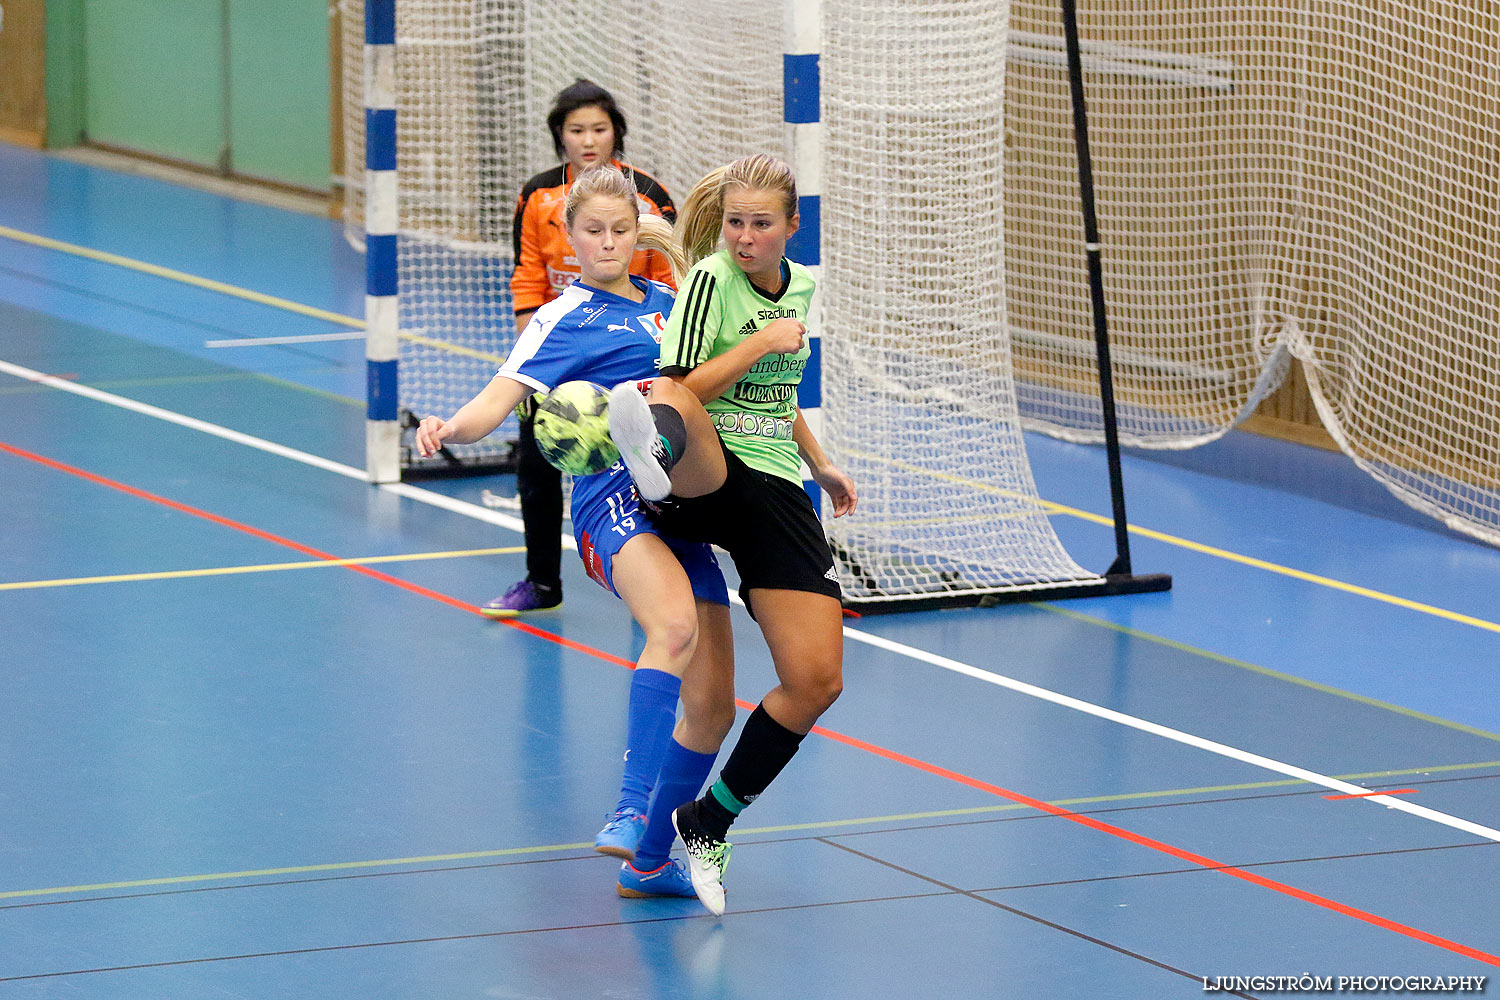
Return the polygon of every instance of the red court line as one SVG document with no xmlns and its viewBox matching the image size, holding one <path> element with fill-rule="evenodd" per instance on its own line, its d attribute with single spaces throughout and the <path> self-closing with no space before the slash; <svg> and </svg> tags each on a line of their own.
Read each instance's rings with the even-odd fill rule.
<svg viewBox="0 0 1500 1000">
<path fill-rule="evenodd" d="M 1321 796 L 1326 800 L 1333 800 L 1354 799 L 1387 795 L 1418 794 L 1419 790 L 1410 788 L 1385 791 L 1373 791 L 1362 793 L 1338 794 Z"/>
<path fill-rule="evenodd" d="M 1498 968 L 1500 957 L 1298 888 L 1245 869 L 1238 868 L 1103 821 L 823 727 L 815 726 L 812 732 L 848 746 L 1072 822 L 1210 870 L 1216 871 L 1313 905 Z M 0 442 L 0 450 L 106 487 L 278 544 L 319 559 L 338 560 L 334 556 L 282 537 Z M 414 593 L 475 614 L 482 614 L 477 606 L 363 566 L 347 565 L 348 569 Z M 505 621 L 506 626 L 623 667 L 634 668 L 632 662 L 524 623 Z M 736 703 L 746 709 L 754 707 L 736 698 Z"/>
<path fill-rule="evenodd" d="M 321 560 L 338 561 L 339 557 L 261 529 L 172 500 L 43 456 L 0 442 L 0 450 L 91 482 L 273 543 Z M 475 605 L 368 567 L 347 564 L 344 568 L 419 595 L 477 615 L 482 615 L 481 609 Z M 593 656 L 621 666 L 634 667 L 632 662 L 520 622 L 501 620 L 502 624 L 584 654 Z"/>
<path fill-rule="evenodd" d="M 815 728 L 822 735 L 865 751 L 1073 822 L 1211 870 L 1218 871 L 1273 891 L 1499 968 L 1500 957 L 1441 937 L 1266 877 L 1257 873 L 1225 864 L 1195 853 L 1105 822 L 962 774 L 843 734 Z"/>
</svg>

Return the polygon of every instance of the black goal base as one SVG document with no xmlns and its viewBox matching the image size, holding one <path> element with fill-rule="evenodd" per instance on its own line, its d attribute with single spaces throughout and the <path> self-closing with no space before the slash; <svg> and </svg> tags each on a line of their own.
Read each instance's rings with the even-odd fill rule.
<svg viewBox="0 0 1500 1000">
<path fill-rule="evenodd" d="M 403 448 L 402 481 L 429 480 L 494 474 L 514 471 L 516 462 L 513 450 L 497 456 L 459 457 L 444 449 L 427 458 L 421 458 Z"/>
<path fill-rule="evenodd" d="M 1056 587 L 981 593 L 950 592 L 928 595 L 910 595 L 870 601 L 844 602 L 845 614 L 858 616 L 967 607 L 990 607 L 998 605 L 1169 591 L 1172 583 L 1171 574 L 1113 574 L 1104 576 L 1098 582 Z"/>
<path fill-rule="evenodd" d="M 445 447 L 434 454 L 424 458 L 417 453 L 414 431 L 420 420 L 409 410 L 403 408 L 398 412 L 402 436 L 400 447 L 401 481 L 441 479 L 483 475 L 516 471 L 516 441 L 510 440 L 505 450 L 497 454 L 492 451 L 480 454 L 460 454 Z"/>
</svg>

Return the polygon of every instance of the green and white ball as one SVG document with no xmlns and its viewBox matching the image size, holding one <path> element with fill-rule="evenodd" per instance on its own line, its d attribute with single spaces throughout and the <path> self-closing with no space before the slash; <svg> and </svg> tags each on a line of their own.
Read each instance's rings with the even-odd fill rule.
<svg viewBox="0 0 1500 1000">
<path fill-rule="evenodd" d="M 601 386 L 587 381 L 570 381 L 558 385 L 542 399 L 537 408 L 534 424 L 534 433 L 539 450 L 549 463 L 563 472 L 576 476 L 590 475 L 602 472 L 619 460 L 619 452 L 610 437 L 607 413 L 608 391 Z"/>
</svg>

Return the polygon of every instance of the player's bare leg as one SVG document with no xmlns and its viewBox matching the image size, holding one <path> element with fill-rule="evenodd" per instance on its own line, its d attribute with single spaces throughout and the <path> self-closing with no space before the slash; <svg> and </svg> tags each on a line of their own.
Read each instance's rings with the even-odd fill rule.
<svg viewBox="0 0 1500 1000">
<path fill-rule="evenodd" d="M 837 597 L 783 589 L 752 588 L 747 597 L 772 654 L 780 684 L 765 696 L 746 724 L 717 781 L 704 796 L 675 810 L 672 819 L 686 849 L 691 879 L 698 897 L 711 912 L 721 915 L 724 905 L 722 879 L 732 846 L 726 840 L 729 827 L 746 806 L 764 792 L 797 751 L 804 736 L 842 692 L 842 608 Z"/>
</svg>

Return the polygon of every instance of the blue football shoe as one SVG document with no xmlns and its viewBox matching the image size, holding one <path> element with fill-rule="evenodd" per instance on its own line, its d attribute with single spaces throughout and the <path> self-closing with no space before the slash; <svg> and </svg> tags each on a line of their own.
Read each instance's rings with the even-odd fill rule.
<svg viewBox="0 0 1500 1000">
<path fill-rule="evenodd" d="M 643 836 L 647 821 L 645 815 L 637 809 L 625 808 L 610 815 L 605 826 L 596 837 L 595 848 L 596 852 L 630 861 L 634 859 L 637 848 Z"/>
<path fill-rule="evenodd" d="M 687 872 L 678 860 L 670 859 L 658 867 L 648 872 L 637 871 L 629 861 L 622 865 L 617 884 L 617 895 L 626 898 L 657 898 L 661 897 L 696 898 L 697 893 Z"/>
</svg>

